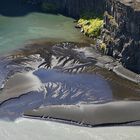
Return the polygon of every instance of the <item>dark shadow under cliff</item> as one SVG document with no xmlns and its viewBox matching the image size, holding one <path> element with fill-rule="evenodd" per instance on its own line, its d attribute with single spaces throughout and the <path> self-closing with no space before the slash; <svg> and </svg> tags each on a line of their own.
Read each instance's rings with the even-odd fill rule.
<svg viewBox="0 0 140 140">
<path fill-rule="evenodd" d="M 81 13 L 90 11 L 94 13 L 103 14 L 105 6 L 105 0 L 98 0 L 100 1 L 94 0 L 47 0 L 47 2 L 45 2 L 46 0 L 10 0 L 0 0 L 0 15 L 12 17 L 17 16 L 23 16 L 29 14 L 27 13 L 36 12 L 43 12 L 42 6 L 41 8 L 42 3 L 45 3 L 51 5 L 55 5 L 57 8 L 57 13 L 54 14 L 56 14 L 60 13 L 64 15 L 76 18 L 80 16 L 81 14 Z"/>
<path fill-rule="evenodd" d="M 17 16 L 23 16 L 29 13 L 34 12 L 39 12 L 42 10 L 39 8 L 40 7 L 34 4 L 30 4 L 26 3 L 22 0 L 0 0 L 0 15 L 12 17 Z"/>
</svg>

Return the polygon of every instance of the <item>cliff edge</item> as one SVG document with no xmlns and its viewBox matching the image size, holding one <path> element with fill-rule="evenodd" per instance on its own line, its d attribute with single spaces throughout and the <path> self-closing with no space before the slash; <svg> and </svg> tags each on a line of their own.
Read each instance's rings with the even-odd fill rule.
<svg viewBox="0 0 140 140">
<path fill-rule="evenodd" d="M 104 18 L 104 24 L 105 22 L 104 28 L 102 31 L 102 38 L 105 43 L 106 43 L 107 47 L 107 51 L 106 53 L 120 60 L 121 63 L 127 68 L 137 73 L 140 73 L 140 0 L 106 0 L 106 10 Z"/>
</svg>

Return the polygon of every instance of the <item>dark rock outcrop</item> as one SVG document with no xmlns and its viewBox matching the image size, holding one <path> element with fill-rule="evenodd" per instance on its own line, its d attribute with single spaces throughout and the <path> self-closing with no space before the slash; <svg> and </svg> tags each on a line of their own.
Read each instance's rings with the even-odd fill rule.
<svg viewBox="0 0 140 140">
<path fill-rule="evenodd" d="M 106 0 L 106 12 L 104 18 L 105 23 L 104 28 L 102 32 L 102 37 L 105 42 L 107 45 L 107 49 L 113 57 L 117 58 L 121 61 L 123 65 L 129 69 L 138 73 L 140 73 L 140 1 L 136 0 Z"/>
<path fill-rule="evenodd" d="M 116 22 L 118 23 L 119 27 L 120 30 L 123 31 L 128 34 L 136 37 L 140 34 L 140 0 L 138 3 L 138 0 L 106 0 L 106 8 L 109 14 L 113 16 Z"/>
</svg>

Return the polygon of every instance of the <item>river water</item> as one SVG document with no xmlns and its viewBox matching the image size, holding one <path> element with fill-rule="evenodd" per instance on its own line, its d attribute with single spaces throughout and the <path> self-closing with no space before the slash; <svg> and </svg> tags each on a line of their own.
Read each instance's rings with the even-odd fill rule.
<svg viewBox="0 0 140 140">
<path fill-rule="evenodd" d="M 0 5 L 0 55 L 8 53 L 14 50 L 24 46 L 24 43 L 26 43 L 32 39 L 39 39 L 39 38 L 59 40 L 67 41 L 82 42 L 85 38 L 81 35 L 79 31 L 78 31 L 73 28 L 74 24 L 73 21 L 75 21 L 71 18 L 65 17 L 61 15 L 53 15 L 42 13 L 41 13 L 39 8 L 33 5 L 24 4 L 21 0 L 13 0 L 12 2 L 9 0 L 1 0 Z"/>
<path fill-rule="evenodd" d="M 7 5 L 8 1 L 2 0 L 0 6 L 0 89 L 1 87 L 0 96 L 0 118 L 14 120 L 21 115 L 27 110 L 32 110 L 41 106 L 58 105 L 74 105 L 84 103 L 89 104 L 96 104 L 117 101 L 140 101 L 140 87 L 132 83 L 117 76 L 113 73 L 104 69 L 95 66 L 91 67 L 92 71 L 88 72 L 87 71 L 75 73 L 67 72 L 62 71 L 72 66 L 76 66 L 72 63 L 66 62 L 67 56 L 71 57 L 70 50 L 68 54 L 59 48 L 62 51 L 58 52 L 57 44 L 61 42 L 72 42 L 80 44 L 80 47 L 88 47 L 93 41 L 87 38 L 74 28 L 74 19 L 60 15 L 56 15 L 41 13 L 38 8 L 21 4 L 19 0 L 13 0 L 13 3 Z M 38 66 L 43 63 L 46 58 L 53 67 L 48 67 L 48 62 L 45 68 L 42 64 L 40 69 Z M 76 63 L 76 65 L 81 64 L 81 65 L 86 63 L 82 61 Z M 53 47 L 56 49 L 53 53 L 49 47 Z M 62 59 L 65 55 L 65 60 L 61 63 Z M 6 124 L 0 121 L 1 125 Z M 72 44 L 67 47 L 73 47 Z M 72 131 L 70 126 L 69 130 L 67 131 Z M 11 123 L 8 127 L 12 127 Z M 27 48 L 32 44 L 32 47 Z M 66 65 L 65 68 L 62 63 Z M 54 123 L 53 125 L 59 125 Z M 51 126 L 45 126 L 46 128 Z M 4 131 L 8 128 L 4 128 Z M 25 45 L 26 49 L 24 50 Z"/>
<path fill-rule="evenodd" d="M 37 39 L 41 38 L 48 39 L 54 39 L 66 41 L 71 41 L 75 42 L 80 41 L 82 42 L 83 39 L 81 34 L 72 27 L 74 26 L 73 19 L 65 17 L 61 15 L 52 15 L 40 13 L 30 13 L 30 14 L 20 17 L 8 17 L 0 15 L 0 52 L 1 56 L 3 53 L 8 53 L 14 50 L 24 46 L 24 43 L 26 43 L 32 39 Z"/>
</svg>

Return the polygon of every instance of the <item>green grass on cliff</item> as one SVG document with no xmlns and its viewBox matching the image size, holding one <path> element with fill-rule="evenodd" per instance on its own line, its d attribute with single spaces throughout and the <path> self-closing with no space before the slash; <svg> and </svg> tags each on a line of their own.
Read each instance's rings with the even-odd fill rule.
<svg viewBox="0 0 140 140">
<path fill-rule="evenodd" d="M 101 29 L 103 26 L 103 19 L 97 18 L 86 19 L 84 18 L 80 18 L 78 21 L 78 25 L 81 29 L 82 32 L 86 35 L 90 37 L 98 37 L 100 35 Z"/>
<path fill-rule="evenodd" d="M 81 28 L 81 31 L 86 35 L 90 37 L 91 37 L 95 38 L 99 36 L 102 28 L 103 26 L 103 15 L 96 14 L 91 11 L 85 11 L 87 12 L 82 12 L 80 17 L 81 17 L 78 21 L 77 26 Z"/>
</svg>

